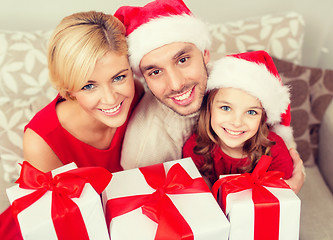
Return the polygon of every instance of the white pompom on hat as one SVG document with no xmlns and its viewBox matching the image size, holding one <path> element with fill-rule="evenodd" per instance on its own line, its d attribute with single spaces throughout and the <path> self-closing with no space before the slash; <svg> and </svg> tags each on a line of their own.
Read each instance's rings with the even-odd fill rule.
<svg viewBox="0 0 333 240">
<path fill-rule="evenodd" d="M 142 76 L 139 67 L 140 62 L 144 55 L 153 50 L 167 44 L 175 42 L 186 42 L 195 44 L 202 52 L 210 47 L 211 43 L 210 35 L 206 24 L 202 21 L 194 16 L 184 3 L 182 0 L 156 0 L 142 7 L 124 6 L 119 8 L 114 15 L 116 17 L 125 25 L 127 38 L 129 47 L 129 57 L 132 69 L 137 76 Z"/>
<path fill-rule="evenodd" d="M 213 63 L 212 70 L 210 73 L 207 84 L 207 91 L 218 88 L 226 88 L 230 87 L 240 89 L 249 93 L 259 99 L 267 115 L 267 123 L 272 126 L 272 130 L 282 137 L 288 147 L 296 148 L 296 144 L 294 140 L 292 128 L 290 125 L 291 118 L 290 109 L 290 97 L 289 88 L 283 84 L 272 59 L 268 53 L 264 51 L 253 51 L 244 53 L 225 56 Z"/>
</svg>

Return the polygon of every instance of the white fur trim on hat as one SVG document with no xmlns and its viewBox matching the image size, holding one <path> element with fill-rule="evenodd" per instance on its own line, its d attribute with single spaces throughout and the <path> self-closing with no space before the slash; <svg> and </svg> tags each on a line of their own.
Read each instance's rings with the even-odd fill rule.
<svg viewBox="0 0 333 240">
<path fill-rule="evenodd" d="M 289 88 L 281 83 L 279 79 L 268 71 L 265 65 L 230 56 L 226 56 L 215 62 L 207 83 L 207 90 L 211 90 L 216 88 L 229 87 L 237 88 L 247 92 L 256 97 L 261 101 L 261 103 L 267 114 L 267 123 L 272 125 L 280 122 L 282 113 L 285 113 L 290 102 L 289 93 Z"/>
<path fill-rule="evenodd" d="M 211 41 L 209 32 L 205 23 L 192 15 L 185 14 L 181 15 L 172 15 L 164 17 L 159 17 L 155 19 L 151 19 L 148 23 L 143 24 L 128 35 L 129 57 L 132 68 L 134 72 L 137 76 L 141 76 L 139 65 L 143 56 L 149 52 L 164 45 L 174 42 L 187 42 L 195 44 L 202 52 L 206 49 L 210 48 Z"/>
<path fill-rule="evenodd" d="M 276 124 L 272 126 L 272 131 L 279 135 L 284 141 L 288 149 L 292 148 L 296 149 L 297 146 L 293 136 L 293 131 L 292 127 L 288 126 L 285 126 L 280 124 Z"/>
</svg>

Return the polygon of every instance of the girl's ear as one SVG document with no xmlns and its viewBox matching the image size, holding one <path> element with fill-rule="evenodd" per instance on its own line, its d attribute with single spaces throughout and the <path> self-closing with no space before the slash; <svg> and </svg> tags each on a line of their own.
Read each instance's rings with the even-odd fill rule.
<svg viewBox="0 0 333 240">
<path fill-rule="evenodd" d="M 209 63 L 210 59 L 210 51 L 206 49 L 205 51 L 204 49 L 203 59 L 204 57 L 204 63 L 207 65 Z"/>
</svg>

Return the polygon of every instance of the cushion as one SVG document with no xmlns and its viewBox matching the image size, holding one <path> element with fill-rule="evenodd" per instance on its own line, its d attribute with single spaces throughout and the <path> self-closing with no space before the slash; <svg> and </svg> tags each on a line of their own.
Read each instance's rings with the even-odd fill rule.
<svg viewBox="0 0 333 240">
<path fill-rule="evenodd" d="M 298 65 L 288 61 L 278 59 L 273 57 L 275 63 L 283 82 L 291 86 L 291 124 L 293 128 L 295 140 L 297 144 L 297 149 L 300 154 L 305 166 L 313 166 L 318 156 L 319 128 L 324 114 L 333 97 L 333 70 L 329 70 L 317 68 Z"/>
<path fill-rule="evenodd" d="M 4 170 L 4 177 L 6 181 L 13 181 L 17 179 L 19 171 L 19 167 L 18 162 L 22 162 L 23 158 L 22 147 L 23 131 L 24 127 L 36 112 L 44 106 L 56 95 L 56 91 L 52 88 L 48 80 L 47 60 L 46 55 L 47 42 L 52 31 L 21 32 L 0 30 L 0 84 L 1 88 L 0 101 L 0 136 L 1 140 L 0 149 L 0 157 L 2 166 Z"/>
<path fill-rule="evenodd" d="M 209 27 L 212 37 L 212 45 L 211 54 L 213 61 L 224 55 L 245 52 L 251 50 L 265 50 L 274 56 L 280 59 L 287 60 L 296 64 L 301 62 L 304 33 L 304 19 L 299 13 L 292 12 L 271 14 L 258 17 L 254 17 L 242 20 L 220 24 L 211 24 Z"/>
</svg>

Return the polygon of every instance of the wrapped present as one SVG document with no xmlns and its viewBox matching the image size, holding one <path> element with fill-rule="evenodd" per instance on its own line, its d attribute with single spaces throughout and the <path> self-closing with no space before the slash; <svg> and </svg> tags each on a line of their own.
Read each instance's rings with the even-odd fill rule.
<svg viewBox="0 0 333 240">
<path fill-rule="evenodd" d="M 280 239 L 295 240 L 299 239 L 300 210 L 301 206 L 300 199 L 289 187 L 282 178 L 283 172 L 273 171 L 266 172 L 271 161 L 271 157 L 267 156 L 262 156 L 254 170 L 251 174 L 249 173 L 229 175 L 223 175 L 213 186 L 212 190 L 213 194 L 218 200 L 222 208 L 230 222 L 230 231 L 229 240 L 245 240 L 249 239 L 262 240 L 276 240 Z"/>
<path fill-rule="evenodd" d="M 191 159 L 188 158 L 140 168 L 114 173 L 111 182 L 102 194 L 103 204 L 105 211 L 107 223 L 112 240 L 122 239 L 157 239 L 171 239 L 175 240 L 180 239 L 194 239 L 201 240 L 228 239 L 229 223 Z"/>
<path fill-rule="evenodd" d="M 110 181 L 112 176 L 106 169 L 98 167 L 93 167 L 77 168 L 74 163 L 68 164 L 48 173 L 41 172 L 32 166 L 27 162 L 23 162 L 20 177 L 16 182 L 19 183 L 7 189 L 7 194 L 12 206 L 14 216 L 19 226 L 24 239 L 32 239 L 37 240 L 54 239 L 69 240 L 78 239 L 82 240 L 89 239 L 109 239 L 109 237 L 102 206 L 100 195 Z"/>
</svg>

